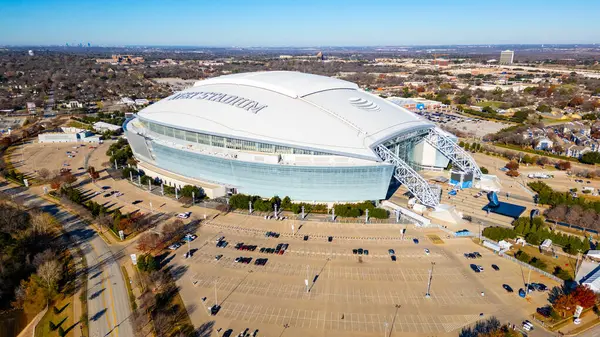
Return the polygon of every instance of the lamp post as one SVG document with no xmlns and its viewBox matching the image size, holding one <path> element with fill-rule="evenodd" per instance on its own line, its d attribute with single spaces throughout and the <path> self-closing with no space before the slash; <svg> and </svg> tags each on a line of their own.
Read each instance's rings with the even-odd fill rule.
<svg viewBox="0 0 600 337">
<path fill-rule="evenodd" d="M 428 282 L 426 295 L 425 296 L 426 298 L 430 298 L 430 288 L 432 280 L 434 266 L 435 264 L 435 262 L 431 262 L 431 269 L 430 269 Z"/>
</svg>

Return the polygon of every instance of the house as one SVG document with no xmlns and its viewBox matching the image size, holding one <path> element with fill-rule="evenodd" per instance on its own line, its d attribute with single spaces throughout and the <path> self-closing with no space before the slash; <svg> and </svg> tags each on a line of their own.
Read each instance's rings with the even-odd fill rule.
<svg viewBox="0 0 600 337">
<path fill-rule="evenodd" d="M 580 158 L 584 153 L 589 152 L 592 150 L 588 147 L 581 146 L 577 145 L 570 145 L 566 150 L 566 155 L 570 157 L 576 158 Z"/>
<path fill-rule="evenodd" d="M 83 106 L 83 104 L 78 101 L 74 100 L 72 100 L 67 103 L 66 102 L 66 106 L 72 109 L 78 108 L 82 108 Z"/>
<path fill-rule="evenodd" d="M 135 99 L 135 105 L 140 106 L 148 105 L 149 104 L 149 100 L 145 99 Z"/>
<path fill-rule="evenodd" d="M 35 114 L 36 110 L 36 104 L 33 102 L 27 102 L 26 105 L 28 112 L 32 114 Z"/>
<path fill-rule="evenodd" d="M 130 105 L 135 105 L 135 101 L 132 99 L 128 97 L 123 97 L 125 98 L 122 98 L 120 102 L 121 104 Z"/>
<path fill-rule="evenodd" d="M 551 140 L 545 137 L 544 137 L 540 139 L 539 140 L 535 148 L 537 150 L 550 150 L 553 148 L 554 142 Z"/>
</svg>

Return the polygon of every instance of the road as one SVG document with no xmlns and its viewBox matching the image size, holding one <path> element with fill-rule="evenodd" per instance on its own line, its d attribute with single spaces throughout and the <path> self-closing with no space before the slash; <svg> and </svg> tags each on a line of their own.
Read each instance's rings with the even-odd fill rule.
<svg viewBox="0 0 600 337">
<path fill-rule="evenodd" d="M 46 212 L 53 214 L 85 255 L 88 267 L 88 282 L 87 286 L 89 331 L 91 337 L 101 337 L 105 336 L 124 337 L 133 336 L 133 329 L 129 319 L 131 312 L 129 298 L 121 269 L 117 261 L 119 257 L 114 255 L 103 239 L 77 216 L 64 210 L 23 188 L 13 186 L 2 182 L 1 193 L 10 195 L 15 200 L 20 199 L 26 206 L 39 208 Z"/>
</svg>

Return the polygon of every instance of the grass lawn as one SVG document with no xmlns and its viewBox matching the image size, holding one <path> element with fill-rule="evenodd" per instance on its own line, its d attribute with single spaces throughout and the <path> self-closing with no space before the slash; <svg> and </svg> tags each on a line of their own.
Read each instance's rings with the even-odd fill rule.
<svg viewBox="0 0 600 337">
<path fill-rule="evenodd" d="M 46 313 L 37 326 L 35 332 L 35 337 L 58 336 L 58 330 L 51 331 L 50 329 L 49 322 L 51 321 L 58 327 L 62 327 L 66 333 L 67 332 L 66 336 L 73 336 L 73 329 L 79 329 L 74 321 L 73 314 L 73 303 L 74 299 L 72 296 L 64 297 L 63 297 L 62 293 L 54 304 L 54 306 L 51 305 Z M 55 314 L 53 306 L 60 310 L 58 314 Z"/>
<path fill-rule="evenodd" d="M 545 271 L 552 274 L 556 266 L 558 266 L 567 271 L 575 278 L 574 271 L 576 260 L 563 255 L 557 254 L 558 258 L 554 258 L 553 256 L 542 254 L 537 247 L 527 246 L 521 247 L 516 245 L 512 247 L 508 254 L 514 257 L 514 254 L 519 250 L 523 251 L 528 254 L 531 258 L 535 257 L 541 260 L 546 263 L 547 267 L 546 266 Z"/>
<path fill-rule="evenodd" d="M 132 282 L 128 274 L 127 269 L 125 266 L 121 266 L 122 271 L 127 290 L 129 298 L 130 304 L 130 306 L 132 310 L 136 310 L 137 309 L 137 305 L 135 295 L 133 294 L 131 282 Z"/>
<path fill-rule="evenodd" d="M 498 101 L 484 101 L 477 103 L 474 105 L 482 107 L 489 106 L 495 109 L 498 109 L 500 105 L 504 104 L 506 102 Z"/>
<path fill-rule="evenodd" d="M 90 128 L 90 126 L 89 124 L 85 124 L 74 120 L 72 120 L 66 125 L 69 127 L 73 127 L 82 129 L 86 129 L 86 130 Z"/>
</svg>

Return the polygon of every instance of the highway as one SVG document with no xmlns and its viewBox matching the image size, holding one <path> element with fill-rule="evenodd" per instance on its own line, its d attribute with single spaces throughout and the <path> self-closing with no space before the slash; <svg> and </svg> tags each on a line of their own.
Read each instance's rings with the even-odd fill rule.
<svg viewBox="0 0 600 337">
<path fill-rule="evenodd" d="M 90 337 L 116 336 L 129 337 L 134 335 L 132 326 L 129 320 L 131 313 L 129 298 L 120 266 L 117 260 L 119 256 L 114 256 L 109 247 L 101 237 L 78 217 L 62 209 L 25 189 L 2 182 L 1 193 L 6 194 L 17 201 L 22 201 L 27 208 L 39 208 L 55 216 L 62 225 L 64 229 L 79 246 L 86 258 L 88 269 L 87 275 L 88 279 L 87 290 L 89 329 Z M 73 319 L 78 320 L 79 316 Z"/>
</svg>

